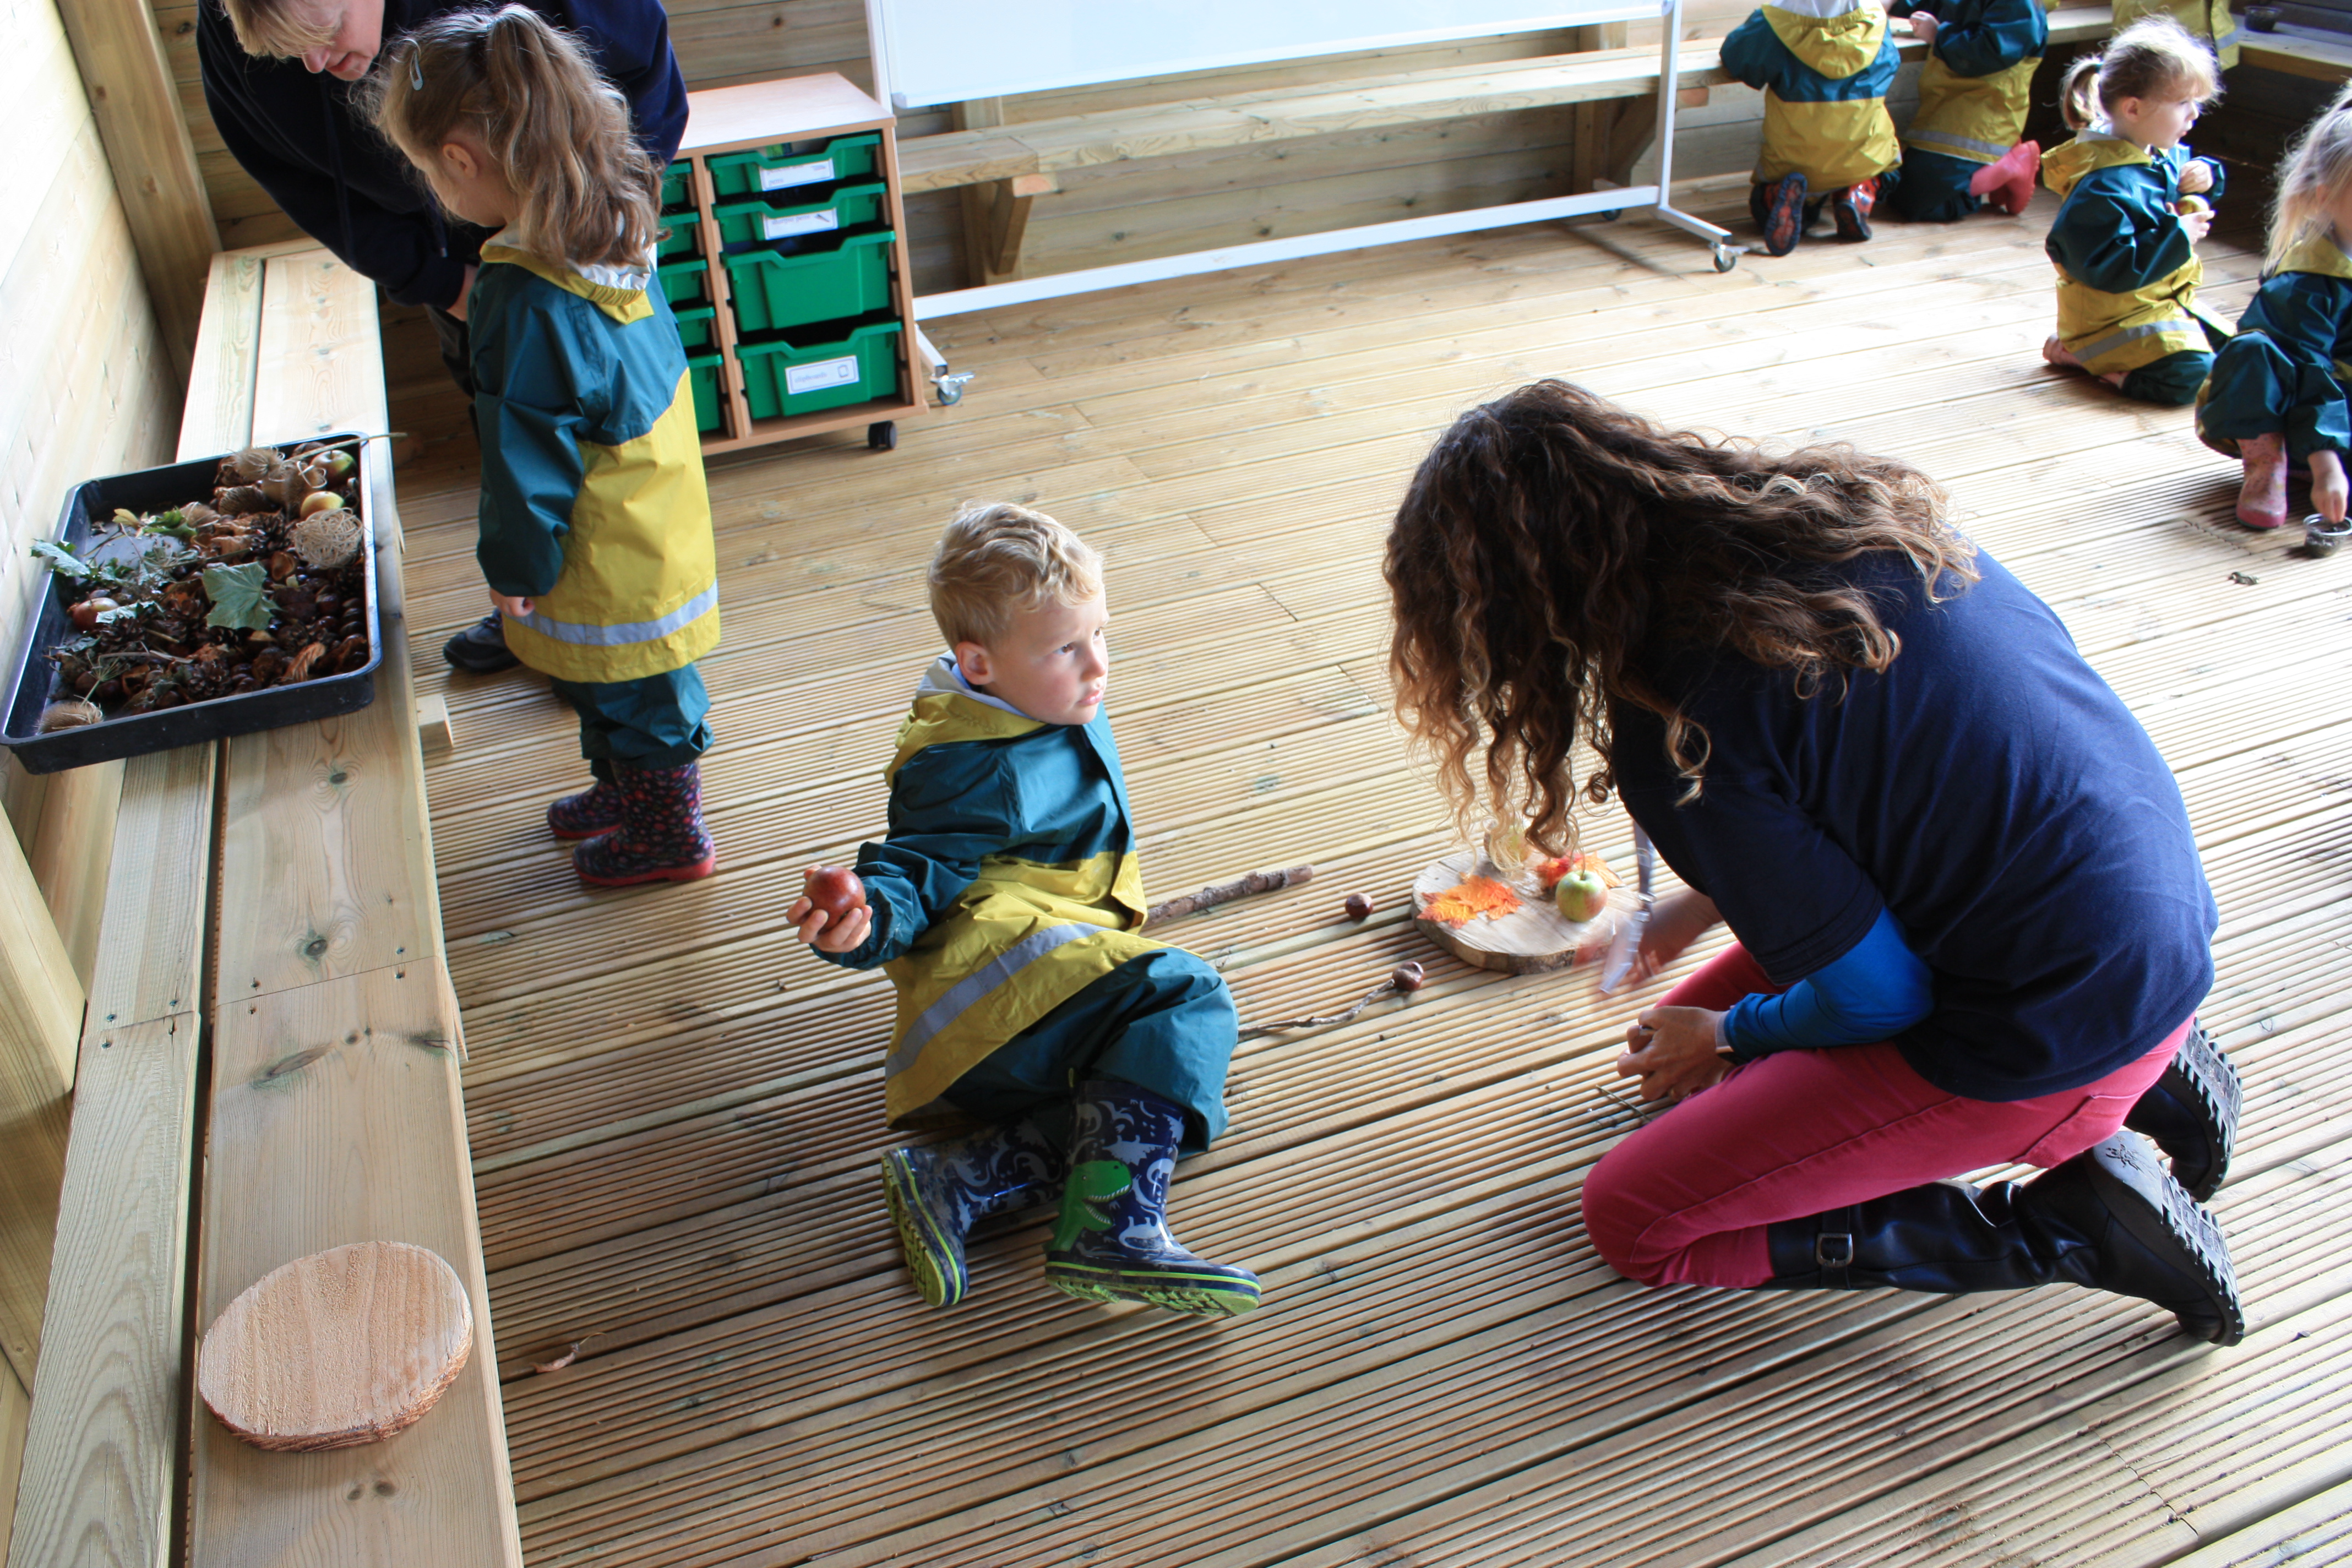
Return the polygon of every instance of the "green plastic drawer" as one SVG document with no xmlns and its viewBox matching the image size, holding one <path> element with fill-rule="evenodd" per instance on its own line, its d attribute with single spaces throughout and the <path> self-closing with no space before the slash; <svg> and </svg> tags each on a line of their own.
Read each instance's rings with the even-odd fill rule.
<svg viewBox="0 0 2352 1568">
<path fill-rule="evenodd" d="M 660 206 L 666 210 L 690 205 L 693 201 L 690 162 L 680 160 L 669 165 L 662 176 L 660 191 Z"/>
<path fill-rule="evenodd" d="M 750 152 L 719 155 L 710 160 L 715 193 L 719 198 L 772 192 L 802 186 L 854 181 L 874 175 L 879 165 L 879 132 L 793 143 L 782 143 Z"/>
<path fill-rule="evenodd" d="M 674 308 L 712 304 L 709 283 L 709 262 L 698 257 L 672 261 L 657 261 L 656 271 L 666 298 Z"/>
<path fill-rule="evenodd" d="M 689 351 L 707 349 L 713 344 L 717 307 L 709 305 L 675 309 L 673 313 L 678 328 L 682 343 Z"/>
<path fill-rule="evenodd" d="M 756 419 L 807 413 L 895 396 L 898 386 L 898 340 L 903 325 L 895 319 L 854 324 L 835 322 L 776 335 L 762 342 L 738 342 L 737 356 L 745 375 L 751 415 Z"/>
<path fill-rule="evenodd" d="M 891 306 L 889 256 L 896 238 L 894 230 L 883 229 L 838 236 L 824 247 L 788 253 L 763 248 L 730 254 L 725 260 L 736 323 L 742 331 L 759 331 L 866 315 Z"/>
<path fill-rule="evenodd" d="M 656 244 L 656 261 L 700 255 L 699 212 L 689 204 L 674 210 L 664 210 L 657 220 L 668 232 Z"/>
<path fill-rule="evenodd" d="M 713 351 L 705 353 L 689 353 L 686 357 L 698 433 L 719 434 L 724 428 L 723 410 L 722 359 L 719 353 Z"/>
<path fill-rule="evenodd" d="M 730 247 L 810 241 L 810 236 L 821 239 L 837 231 L 874 227 L 884 220 L 886 185 L 877 180 L 719 203 L 715 208 L 722 242 Z"/>
</svg>

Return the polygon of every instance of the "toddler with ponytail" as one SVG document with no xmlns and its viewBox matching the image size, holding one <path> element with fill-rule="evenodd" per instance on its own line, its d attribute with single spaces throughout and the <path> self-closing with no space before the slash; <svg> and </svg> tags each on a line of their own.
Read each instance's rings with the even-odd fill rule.
<svg viewBox="0 0 2352 1568">
<path fill-rule="evenodd" d="M 484 454 L 478 555 L 512 651 L 576 710 L 593 784 L 547 807 L 554 837 L 581 842 L 572 860 L 582 880 L 601 887 L 709 876 L 717 861 L 700 811 L 699 756 L 709 743 L 709 699 L 695 662 L 719 640 L 714 542 L 693 398 L 678 328 L 654 275 L 660 173 L 632 134 L 625 100 L 597 72 L 586 47 L 524 5 L 435 16 L 383 50 L 366 90 L 371 118 L 452 216 L 493 229 L 467 303 L 476 425 Z"/>
</svg>

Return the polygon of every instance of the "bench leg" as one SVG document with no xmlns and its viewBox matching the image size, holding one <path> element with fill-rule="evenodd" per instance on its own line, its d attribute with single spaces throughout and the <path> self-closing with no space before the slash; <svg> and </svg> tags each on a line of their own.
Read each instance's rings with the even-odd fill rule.
<svg viewBox="0 0 2352 1568">
<path fill-rule="evenodd" d="M 965 233 L 973 286 L 985 286 L 1022 278 L 1022 248 L 1034 197 L 1058 190 L 1057 181 L 1049 174 L 1035 174 L 963 188 L 962 196 Z"/>
</svg>

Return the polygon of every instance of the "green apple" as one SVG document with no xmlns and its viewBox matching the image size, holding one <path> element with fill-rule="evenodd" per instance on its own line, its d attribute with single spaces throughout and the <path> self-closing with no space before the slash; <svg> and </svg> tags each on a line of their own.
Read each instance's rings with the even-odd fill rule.
<svg viewBox="0 0 2352 1568">
<path fill-rule="evenodd" d="M 1606 904 L 1607 886 L 1597 874 L 1589 870 L 1576 870 L 1561 878 L 1554 889 L 1555 902 L 1561 915 L 1571 922 L 1581 923 L 1595 918 Z"/>
</svg>

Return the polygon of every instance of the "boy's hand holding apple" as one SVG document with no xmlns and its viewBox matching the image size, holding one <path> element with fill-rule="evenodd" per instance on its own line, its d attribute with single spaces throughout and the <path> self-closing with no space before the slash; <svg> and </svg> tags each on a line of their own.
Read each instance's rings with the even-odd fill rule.
<svg viewBox="0 0 2352 1568">
<path fill-rule="evenodd" d="M 853 872 L 842 868 L 814 867 L 804 869 L 804 894 L 787 910 L 787 919 L 797 927 L 799 939 L 821 952 L 837 953 L 850 952 L 863 943 L 871 927 L 871 910 L 862 881 Z"/>
</svg>

